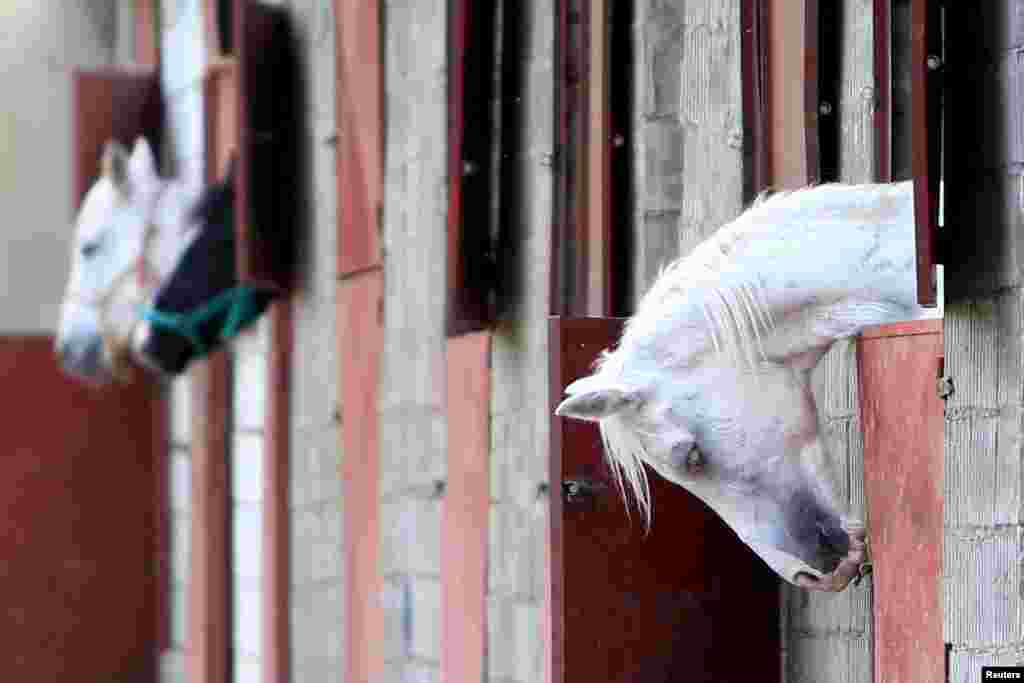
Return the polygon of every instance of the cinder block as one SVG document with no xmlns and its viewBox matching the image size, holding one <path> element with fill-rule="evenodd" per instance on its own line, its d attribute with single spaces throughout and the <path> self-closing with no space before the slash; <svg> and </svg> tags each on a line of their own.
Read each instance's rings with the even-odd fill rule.
<svg viewBox="0 0 1024 683">
<path fill-rule="evenodd" d="M 234 588 L 234 617 L 232 626 L 233 644 L 237 656 L 242 655 L 237 660 L 243 658 L 258 657 L 261 651 L 261 640 L 263 620 L 263 606 L 262 591 L 257 588 L 246 586 Z"/>
<path fill-rule="evenodd" d="M 262 663 L 260 657 L 251 653 L 236 651 L 233 654 L 233 679 L 234 683 L 261 683 L 262 679 Z"/>
<path fill-rule="evenodd" d="M 235 581 L 248 582 L 258 586 L 263 572 L 263 545 L 264 531 L 261 505 L 257 503 L 242 503 L 234 503 L 232 510 L 232 569 Z"/>
<path fill-rule="evenodd" d="M 184 651 L 179 649 L 165 649 L 160 654 L 160 679 L 161 683 L 187 683 L 186 663 L 186 659 Z"/>
<path fill-rule="evenodd" d="M 539 524 L 544 520 L 537 518 L 532 509 L 525 509 L 513 504 L 493 504 L 491 508 L 489 531 L 488 593 L 499 597 L 514 597 L 523 601 L 537 596 L 532 592 L 538 582 L 537 577 L 543 570 L 543 548 L 541 544 L 545 538 Z"/>
<path fill-rule="evenodd" d="M 344 651 L 344 630 L 345 618 L 344 587 L 341 582 L 333 581 L 293 588 L 291 599 L 292 653 L 293 668 L 297 677 L 299 671 L 323 670 L 337 673 L 341 671 Z"/>
<path fill-rule="evenodd" d="M 336 301 L 333 293 L 328 297 L 308 297 L 295 299 L 294 314 L 294 326 L 295 344 L 292 356 L 291 410 L 293 434 L 298 430 L 321 428 L 334 424 L 339 413 L 340 385 L 341 378 L 338 363 L 338 341 L 336 327 Z"/>
<path fill-rule="evenodd" d="M 386 579 L 382 582 L 380 600 L 383 619 L 383 635 L 380 649 L 385 662 L 400 662 L 411 656 L 413 636 L 413 602 L 411 584 L 411 578 L 407 575 L 397 575 Z"/>
<path fill-rule="evenodd" d="M 412 645 L 411 654 L 418 659 L 440 662 L 441 654 L 441 584 L 439 580 L 416 576 L 411 582 L 413 606 L 412 623 Z"/>
<path fill-rule="evenodd" d="M 172 583 L 183 587 L 188 585 L 191 572 L 190 560 L 191 554 L 191 517 L 187 514 L 173 513 L 170 518 L 172 544 L 170 558 Z"/>
<path fill-rule="evenodd" d="M 1020 448 L 1021 408 L 1007 406 L 1002 415 L 975 411 L 957 413 L 951 420 L 948 414 L 945 426 L 946 447 L 945 512 L 946 524 L 952 526 L 990 526 L 1000 524 L 1015 524 L 1020 522 Z"/>
<path fill-rule="evenodd" d="M 291 488 L 291 504 L 295 509 L 309 504 L 333 500 L 340 506 L 344 490 L 342 480 L 342 451 L 341 430 L 337 422 L 327 426 L 311 427 L 303 429 L 293 428 L 290 468 Z"/>
<path fill-rule="evenodd" d="M 949 655 L 949 664 L 948 679 L 949 683 L 976 683 L 983 680 L 982 675 L 982 666 L 1020 666 L 1024 659 L 1024 646 L 1018 643 L 1007 647 L 972 649 L 968 648 L 962 649 L 954 648 Z"/>
<path fill-rule="evenodd" d="M 990 647 L 1022 641 L 1021 623 L 1018 617 L 1021 610 L 1021 579 L 1020 562 L 1022 539 L 1021 526 L 993 528 L 964 527 L 948 529 L 944 541 L 943 571 L 945 640 L 959 647 Z"/>
<path fill-rule="evenodd" d="M 292 559 L 293 585 L 300 586 L 311 583 L 340 581 L 344 575 L 341 507 L 337 501 L 326 500 L 322 502 L 306 505 L 292 510 Z"/>
<path fill-rule="evenodd" d="M 487 655 L 488 675 L 490 680 L 503 679 L 515 680 L 517 670 L 516 625 L 515 602 L 509 598 L 489 596 L 487 603 L 488 611 L 487 621 L 488 635 L 488 646 Z"/>
<path fill-rule="evenodd" d="M 823 633 L 798 636 L 790 638 L 786 683 L 819 683 L 823 681 L 833 681 L 837 683 L 872 683 L 872 663 L 869 640 L 865 638 L 851 637 L 838 633 Z"/>
<path fill-rule="evenodd" d="M 173 444 L 187 449 L 191 443 L 191 409 L 190 380 L 187 375 L 176 377 L 170 384 L 171 388 L 169 401 L 170 405 L 171 439 Z"/>
<path fill-rule="evenodd" d="M 173 585 L 170 590 L 171 608 L 170 622 L 171 626 L 170 633 L 172 646 L 176 649 L 183 649 L 187 642 L 188 604 L 186 587 L 182 585 Z"/>
<path fill-rule="evenodd" d="M 407 572 L 412 572 L 418 575 L 440 575 L 441 570 L 440 549 L 441 499 L 404 496 L 381 501 L 380 509 L 381 521 L 380 525 L 381 533 L 380 549 L 381 555 L 380 572 L 385 575 Z"/>
<path fill-rule="evenodd" d="M 646 146 L 644 171 L 645 181 L 642 190 L 638 191 L 639 205 L 647 211 L 665 212 L 679 209 L 683 200 L 685 176 L 683 172 L 684 148 L 688 141 L 688 137 L 677 119 L 672 118 L 647 121 L 643 126 L 641 136 Z"/>
<path fill-rule="evenodd" d="M 173 512 L 177 514 L 186 514 L 190 511 L 191 491 L 191 458 L 187 448 L 175 447 L 171 450 L 170 485 L 170 505 Z"/>
<path fill-rule="evenodd" d="M 543 625 L 543 604 L 536 602 L 529 603 L 517 603 L 513 606 L 515 627 L 516 661 L 515 678 L 521 683 L 531 683 L 544 680 L 545 665 L 544 660 L 545 649 L 544 640 L 541 636 Z"/>
<path fill-rule="evenodd" d="M 233 442 L 232 465 L 231 469 L 232 487 L 232 498 L 239 502 L 260 503 L 263 499 L 265 452 L 265 439 L 262 433 L 236 433 Z"/>
</svg>

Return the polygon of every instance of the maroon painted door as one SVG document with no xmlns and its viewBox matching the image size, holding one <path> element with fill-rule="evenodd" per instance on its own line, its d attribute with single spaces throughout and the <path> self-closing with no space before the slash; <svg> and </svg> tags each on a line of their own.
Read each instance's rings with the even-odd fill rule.
<svg viewBox="0 0 1024 683">
<path fill-rule="evenodd" d="M 868 515 L 869 541 L 873 563 L 875 630 L 875 682 L 880 683 L 938 683 L 946 680 L 941 591 L 943 532 L 943 465 L 944 407 L 935 383 L 940 374 L 943 351 L 942 320 L 931 320 L 877 327 L 865 332 L 858 343 L 859 389 L 864 435 L 865 485 Z"/>
<path fill-rule="evenodd" d="M 648 536 L 636 511 L 629 519 L 604 463 L 599 432 L 591 423 L 552 417 L 548 654 L 551 683 L 628 682 L 660 683 L 683 682 L 779 681 L 780 653 L 778 617 L 779 587 L 774 574 L 704 504 L 684 490 L 649 472 L 654 510 L 652 530 Z M 605 318 L 554 318 L 550 320 L 551 406 L 553 411 L 569 382 L 587 373 L 599 352 L 613 345 L 621 331 L 622 320 Z M 575 482 L 592 483 L 599 487 L 595 495 L 569 495 Z"/>
<path fill-rule="evenodd" d="M 103 391 L 88 388 L 62 374 L 55 363 L 52 337 L 0 337 L 0 413 L 3 425 L 0 458 L 0 665 L 5 681 L 98 681 L 153 682 L 156 676 L 158 583 L 155 500 L 158 495 L 157 458 L 165 455 L 162 401 L 149 385 L 139 384 Z"/>
</svg>

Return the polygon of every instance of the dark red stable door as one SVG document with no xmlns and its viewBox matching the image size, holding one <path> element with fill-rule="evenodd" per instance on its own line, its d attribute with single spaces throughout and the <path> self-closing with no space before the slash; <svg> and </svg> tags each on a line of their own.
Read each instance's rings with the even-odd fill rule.
<svg viewBox="0 0 1024 683">
<path fill-rule="evenodd" d="M 552 422 L 548 653 L 549 676 L 552 683 L 637 683 L 718 683 L 779 681 L 779 585 L 775 576 L 702 501 L 649 471 L 654 512 L 652 532 L 646 536 L 637 512 L 629 519 L 604 463 L 598 430 L 590 423 L 553 417 Z M 568 383 L 588 373 L 599 352 L 615 344 L 624 322 L 619 318 L 553 318 L 550 323 L 551 385 L 550 399 L 552 412 Z"/>
<path fill-rule="evenodd" d="M 98 392 L 66 377 L 56 366 L 51 337 L 0 337 L 0 414 L 3 420 L 0 453 L 0 670 L 4 681 L 98 681 L 151 682 L 156 680 L 158 581 L 156 543 L 157 458 L 166 453 L 163 442 L 163 403 L 151 386 L 140 384 Z"/>
</svg>

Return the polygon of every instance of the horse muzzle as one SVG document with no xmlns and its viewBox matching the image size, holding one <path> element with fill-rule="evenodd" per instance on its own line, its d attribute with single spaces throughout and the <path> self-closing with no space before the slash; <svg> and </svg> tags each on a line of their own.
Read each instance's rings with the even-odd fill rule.
<svg viewBox="0 0 1024 683">
<path fill-rule="evenodd" d="M 61 366 L 65 372 L 78 378 L 96 384 L 106 384 L 112 381 L 115 376 L 102 338 L 98 336 L 93 337 L 62 339 L 56 343 L 56 353 Z"/>
</svg>

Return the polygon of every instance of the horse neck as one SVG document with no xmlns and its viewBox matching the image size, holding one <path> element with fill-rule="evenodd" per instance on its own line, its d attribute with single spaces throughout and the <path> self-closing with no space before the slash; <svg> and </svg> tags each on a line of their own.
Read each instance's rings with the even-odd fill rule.
<svg viewBox="0 0 1024 683">
<path fill-rule="evenodd" d="M 809 352 L 812 364 L 823 344 L 858 333 L 867 326 L 928 316 L 916 303 L 913 192 L 910 182 L 896 185 L 826 186 L 774 197 L 754 207 L 664 271 L 640 305 L 637 315 L 630 321 L 622 345 L 652 359 L 687 365 L 710 351 L 730 350 L 753 359 L 758 354 L 757 343 L 774 347 L 784 356 Z"/>
</svg>

